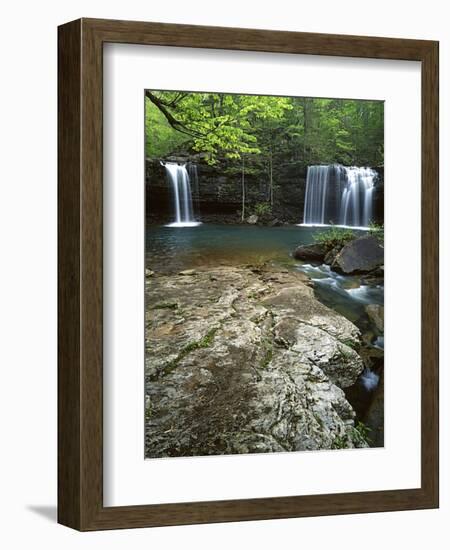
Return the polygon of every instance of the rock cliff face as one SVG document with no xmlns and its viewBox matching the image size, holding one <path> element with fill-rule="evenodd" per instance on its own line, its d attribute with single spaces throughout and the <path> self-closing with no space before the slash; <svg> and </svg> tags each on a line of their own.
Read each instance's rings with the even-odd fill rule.
<svg viewBox="0 0 450 550">
<path fill-rule="evenodd" d="M 230 223 L 237 223 L 240 219 L 239 212 L 241 208 L 242 191 L 241 184 L 241 174 L 239 170 L 231 171 L 226 169 L 225 165 L 211 166 L 200 162 L 196 164 L 198 176 L 198 184 L 192 187 L 195 215 L 198 220 L 205 222 Z M 272 213 L 274 218 L 278 218 L 285 222 L 300 223 L 303 213 L 305 186 L 305 171 L 294 162 L 289 164 L 278 171 L 275 178 L 274 205 Z M 146 211 L 149 219 L 159 223 L 171 222 L 172 208 L 171 190 L 166 179 L 164 167 L 158 161 L 149 159 L 146 163 Z M 249 169 L 245 176 L 246 186 L 246 215 L 252 214 L 255 204 L 264 203 L 268 201 L 268 175 L 261 169 Z M 181 157 L 177 160 L 182 162 L 188 160 Z"/>
<path fill-rule="evenodd" d="M 194 162 L 196 167 L 198 177 L 192 186 L 195 216 L 200 221 L 214 223 L 238 223 L 240 219 L 242 193 L 240 168 L 224 161 L 214 166 L 210 166 L 192 154 L 167 159 L 183 163 Z M 269 219 L 275 219 L 289 223 L 301 223 L 303 219 L 307 167 L 301 162 L 292 160 L 275 167 L 273 173 L 274 183 L 273 206 Z M 159 160 L 147 159 L 146 164 L 146 213 L 149 220 L 156 223 L 168 223 L 173 221 L 173 211 L 171 191 L 164 169 Z M 246 217 L 254 212 L 255 205 L 268 202 L 269 198 L 268 172 L 263 166 L 250 164 L 245 172 L 246 192 Z M 384 167 L 377 167 L 378 178 L 374 191 L 374 222 L 383 223 Z M 334 199 L 330 194 L 329 200 Z"/>
<path fill-rule="evenodd" d="M 146 283 L 146 457 L 154 457 L 292 451 L 363 446 L 354 426 L 355 414 L 342 389 L 353 384 L 363 369 L 362 359 L 355 350 L 359 346 L 360 332 L 350 321 L 317 302 L 304 274 L 252 267 L 220 267 L 209 271 L 188 271 L 174 276 L 148 272 Z"/>
</svg>

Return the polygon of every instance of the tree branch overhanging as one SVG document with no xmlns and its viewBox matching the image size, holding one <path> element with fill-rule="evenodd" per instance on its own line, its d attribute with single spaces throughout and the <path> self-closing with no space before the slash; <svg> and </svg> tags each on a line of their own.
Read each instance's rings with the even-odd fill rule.
<svg viewBox="0 0 450 550">
<path fill-rule="evenodd" d="M 165 117 L 171 127 L 178 131 L 191 137 L 196 138 L 200 137 L 204 135 L 189 128 L 184 124 L 180 121 L 175 118 L 170 111 L 165 103 L 150 91 L 146 90 L 145 94 L 148 99 L 156 106 Z"/>
</svg>

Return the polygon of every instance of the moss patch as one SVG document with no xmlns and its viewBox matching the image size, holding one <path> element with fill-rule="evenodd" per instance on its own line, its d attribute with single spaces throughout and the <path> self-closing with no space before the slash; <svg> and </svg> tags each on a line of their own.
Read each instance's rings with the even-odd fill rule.
<svg viewBox="0 0 450 550">
<path fill-rule="evenodd" d="M 210 347 L 214 339 L 215 335 L 219 329 L 219 327 L 215 327 L 208 331 L 208 333 L 199 340 L 190 342 L 183 347 L 179 354 L 162 369 L 156 376 L 158 378 L 162 376 L 166 375 L 176 368 L 183 358 L 191 352 L 198 349 L 202 349 Z"/>
<path fill-rule="evenodd" d="M 273 356 L 273 345 L 272 341 L 268 339 L 264 339 L 262 342 L 262 346 L 264 349 L 264 354 L 260 364 L 261 369 L 262 368 L 267 368 L 271 361 Z"/>
<path fill-rule="evenodd" d="M 359 349 L 360 345 L 353 340 L 349 339 L 346 339 L 339 341 L 346 346 L 347 346 L 355 350 Z"/>
<path fill-rule="evenodd" d="M 156 310 L 161 309 L 169 309 L 174 310 L 178 309 L 179 305 L 175 302 L 163 302 L 158 304 L 157 304 L 150 309 Z"/>
</svg>

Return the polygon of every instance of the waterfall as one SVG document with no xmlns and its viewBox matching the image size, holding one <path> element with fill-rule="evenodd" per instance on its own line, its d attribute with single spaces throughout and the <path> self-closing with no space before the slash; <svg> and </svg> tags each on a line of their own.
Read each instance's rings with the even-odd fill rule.
<svg viewBox="0 0 450 550">
<path fill-rule="evenodd" d="M 339 165 L 308 166 L 306 185 L 303 225 L 323 225 L 334 224 L 343 226 L 367 228 L 372 220 L 373 212 L 373 196 L 374 186 L 377 176 L 377 172 L 371 168 L 359 167 L 346 167 Z"/>
<path fill-rule="evenodd" d="M 172 188 L 173 198 L 173 209 L 175 221 L 168 226 L 172 227 L 193 227 L 198 225 L 202 222 L 197 222 L 194 218 L 190 178 L 185 164 L 180 164 L 172 162 L 162 163 L 165 168 L 168 178 Z"/>
</svg>

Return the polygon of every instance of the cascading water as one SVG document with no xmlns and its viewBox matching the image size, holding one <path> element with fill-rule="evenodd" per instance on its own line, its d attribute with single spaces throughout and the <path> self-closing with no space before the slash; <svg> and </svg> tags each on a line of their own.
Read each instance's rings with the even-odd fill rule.
<svg viewBox="0 0 450 550">
<path fill-rule="evenodd" d="M 185 164 L 181 164 L 170 162 L 162 163 L 165 168 L 168 178 L 172 187 L 174 213 L 175 221 L 168 226 L 173 227 L 193 227 L 201 224 L 201 222 L 196 221 L 193 215 L 193 206 L 190 180 L 188 171 Z"/>
<path fill-rule="evenodd" d="M 303 225 L 325 225 L 332 224 L 344 226 L 367 228 L 373 218 L 373 194 L 375 182 L 377 178 L 377 172 L 371 168 L 357 167 L 346 167 L 339 165 L 322 165 L 308 167 L 307 175 Z"/>
</svg>

